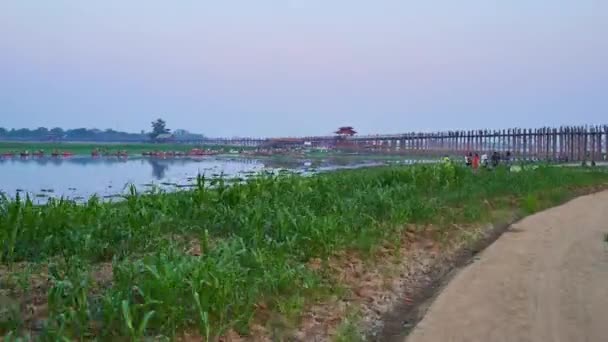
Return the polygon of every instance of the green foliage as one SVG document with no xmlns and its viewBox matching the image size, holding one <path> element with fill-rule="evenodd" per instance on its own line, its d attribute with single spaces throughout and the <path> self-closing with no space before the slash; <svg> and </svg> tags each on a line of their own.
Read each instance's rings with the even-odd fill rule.
<svg viewBox="0 0 608 342">
<path fill-rule="evenodd" d="M 145 336 L 175 337 L 186 329 L 198 330 L 201 336 L 211 340 L 231 329 L 246 333 L 259 302 L 266 302 L 271 309 L 291 318 L 329 286 L 327 277 L 305 267 L 310 258 L 324 258 L 338 251 L 352 249 L 369 252 L 381 242 L 393 240 L 405 223 L 477 222 L 490 217 L 486 201 L 511 197 L 528 212 L 534 212 L 568 195 L 567 189 L 606 182 L 608 174 L 571 168 L 542 167 L 513 173 L 505 169 L 475 173 L 451 164 L 408 167 L 382 167 L 326 173 L 308 177 L 287 173 L 262 175 L 239 181 L 217 178 L 209 180 L 199 176 L 194 190 L 171 193 L 140 194 L 133 187 L 121 203 L 104 203 L 94 196 L 85 204 L 51 198 L 46 205 L 35 206 L 29 198 L 0 199 L 0 261 L 8 265 L 17 262 L 54 260 L 50 268 L 49 313 L 44 335 L 48 340 L 100 338 L 107 340 L 140 340 Z M 111 286 L 100 288 L 93 286 L 91 265 L 101 261 L 112 262 L 113 277 Z M 344 335 L 350 336 L 350 328 L 345 328 Z"/>
<path fill-rule="evenodd" d="M 166 128 L 166 122 L 160 118 L 155 121 L 151 123 L 152 128 L 152 132 L 150 134 L 151 139 L 156 139 L 159 135 L 168 133 L 171 131 L 170 130 Z"/>
<path fill-rule="evenodd" d="M 52 264 L 49 266 L 50 288 L 48 291 L 48 303 L 50 319 L 48 320 L 46 328 L 46 334 L 55 338 L 69 336 L 81 340 L 88 335 L 91 316 L 89 301 L 89 294 L 91 282 L 89 271 L 89 265 L 76 258 L 71 258 L 58 264 Z"/>
<path fill-rule="evenodd" d="M 522 209 L 523 209 L 525 213 L 530 214 L 537 212 L 540 208 L 540 204 L 537 197 L 533 194 L 529 194 L 524 197 L 522 205 Z"/>
</svg>

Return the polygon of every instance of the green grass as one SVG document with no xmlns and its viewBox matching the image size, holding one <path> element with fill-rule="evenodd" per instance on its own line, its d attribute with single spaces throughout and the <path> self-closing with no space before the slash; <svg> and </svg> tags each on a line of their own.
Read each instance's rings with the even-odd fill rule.
<svg viewBox="0 0 608 342">
<path fill-rule="evenodd" d="M 607 183 L 608 173 L 570 168 L 545 167 L 513 173 L 502 169 L 474 174 L 467 169 L 448 165 L 423 165 L 411 167 L 382 167 L 326 173 L 310 177 L 289 174 L 256 176 L 243 183 L 230 183 L 222 179 L 214 179 L 211 186 L 201 178 L 195 190 L 173 193 L 139 194 L 135 190 L 121 203 L 103 203 L 96 197 L 81 205 L 68 201 L 51 199 L 46 205 L 35 206 L 29 198 L 0 199 L 0 264 L 4 264 L 11 276 L 4 279 L 18 279 L 24 263 L 48 267 L 48 288 L 45 292 L 49 307 L 39 338 L 47 340 L 71 339 L 138 340 L 145 336 L 164 336 L 171 339 L 186 331 L 197 331 L 202 336 L 218 336 L 230 329 L 246 335 L 260 304 L 293 322 L 309 303 L 325 298 L 337 288 L 330 275 L 307 267 L 306 263 L 313 258 L 325 258 L 343 250 L 357 250 L 371 256 L 375 247 L 400 235 L 406 223 L 435 224 L 451 230 L 449 223 L 487 222 L 493 216 L 486 203 L 502 208 L 511 207 L 531 213 L 555 204 L 571 195 L 576 188 Z M 14 336 L 28 334 L 28 322 L 0 325 L 0 333 L 11 331 Z M 16 280 L 7 289 L 7 297 L 20 298 L 30 290 Z M 97 270 L 104 263 L 112 263 L 111 283 L 100 282 Z M 345 327 L 341 334 L 349 336 L 351 328 Z M 19 317 L 10 322 L 23 322 Z"/>
<path fill-rule="evenodd" d="M 335 335 L 333 339 L 334 342 L 361 342 L 365 341 L 364 336 L 365 332 L 361 330 L 360 319 L 359 314 L 356 310 L 352 312 L 349 312 L 338 327 Z"/>
</svg>

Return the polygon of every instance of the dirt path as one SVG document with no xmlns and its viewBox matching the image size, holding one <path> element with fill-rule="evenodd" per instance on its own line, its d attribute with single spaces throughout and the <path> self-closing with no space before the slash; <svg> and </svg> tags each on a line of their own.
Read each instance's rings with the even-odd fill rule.
<svg viewBox="0 0 608 342">
<path fill-rule="evenodd" d="M 411 342 L 466 341 L 494 342 L 505 341 L 571 341 L 575 342 L 594 341 L 608 341 L 608 244 L 604 240 L 604 234 L 608 232 L 608 190 L 600 193 L 579 198 L 566 204 L 529 217 L 514 225 L 492 245 L 479 255 L 478 259 L 458 273 L 432 303 L 426 315 L 405 341 Z"/>
</svg>

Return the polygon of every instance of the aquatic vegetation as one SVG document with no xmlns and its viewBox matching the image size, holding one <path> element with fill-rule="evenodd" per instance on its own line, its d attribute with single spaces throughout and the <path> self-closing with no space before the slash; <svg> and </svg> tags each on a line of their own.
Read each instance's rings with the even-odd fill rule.
<svg viewBox="0 0 608 342">
<path fill-rule="evenodd" d="M 57 151 L 52 153 L 47 153 L 47 155 L 63 155 L 68 156 L 73 154 L 90 156 L 93 151 L 97 151 L 97 155 L 117 156 L 119 152 L 126 153 L 132 155 L 139 155 L 156 151 L 185 153 L 196 147 L 192 145 L 171 143 L 162 144 L 144 143 L 130 143 L 116 144 L 112 143 L 56 142 L 0 142 L 0 153 L 5 153 L 17 151 L 37 151 L 42 150 L 49 151 Z M 229 150 L 230 148 L 226 146 L 206 146 L 205 148 L 216 150 Z M 248 150 L 252 147 L 242 147 L 242 149 Z"/>
<path fill-rule="evenodd" d="M 608 180 L 608 173 L 568 168 L 544 167 L 512 173 L 505 169 L 477 173 L 449 164 L 365 168 L 303 176 L 287 172 L 266 173 L 233 182 L 220 176 L 212 178 L 197 177 L 191 189 L 172 192 L 155 189 L 150 193 L 141 193 L 132 185 L 120 203 L 106 203 L 96 196 L 83 203 L 51 198 L 45 205 L 35 205 L 30 197 L 0 198 L 0 263 L 9 266 L 25 262 L 48 265 L 48 316 L 44 321 L 42 336 L 50 340 L 99 338 L 106 340 L 121 338 L 140 340 L 144 336 L 176 337 L 185 331 L 196 331 L 207 339 L 222 335 L 230 329 L 246 335 L 260 303 L 284 315 L 296 315 L 304 306 L 332 290 L 332 282 L 327 275 L 306 267 L 308 260 L 330 256 L 338 251 L 354 249 L 369 252 L 384 241 L 392 241 L 410 223 L 475 222 L 491 219 L 486 202 L 512 197 L 518 200 L 511 202 L 529 212 L 537 211 L 564 197 L 566 189 L 603 183 Z M 111 269 L 109 281 L 97 271 L 100 264 Z M 11 329 L 14 334 L 25 334 L 27 329 Z"/>
</svg>

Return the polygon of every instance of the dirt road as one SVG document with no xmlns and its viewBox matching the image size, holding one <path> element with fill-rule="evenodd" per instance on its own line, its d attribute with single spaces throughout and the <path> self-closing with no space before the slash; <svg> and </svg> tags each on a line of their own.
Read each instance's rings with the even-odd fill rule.
<svg viewBox="0 0 608 342">
<path fill-rule="evenodd" d="M 529 217 L 514 225 L 492 245 L 479 255 L 478 259 L 458 273 L 432 303 L 424 318 L 405 340 L 409 342 L 477 341 L 484 342 L 517 341 L 608 342 L 608 244 L 604 240 L 604 234 L 608 232 L 608 191 L 576 199 L 566 204 Z"/>
</svg>

